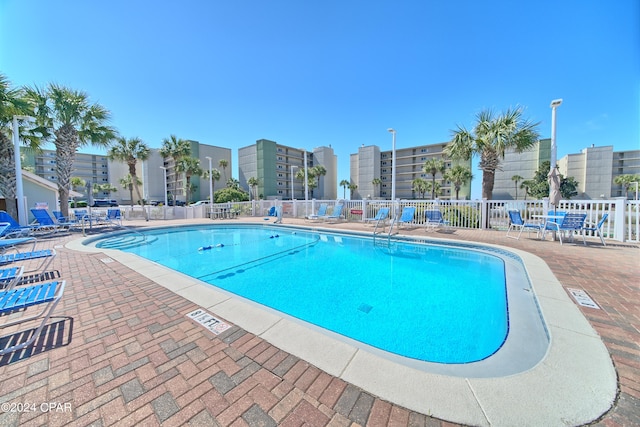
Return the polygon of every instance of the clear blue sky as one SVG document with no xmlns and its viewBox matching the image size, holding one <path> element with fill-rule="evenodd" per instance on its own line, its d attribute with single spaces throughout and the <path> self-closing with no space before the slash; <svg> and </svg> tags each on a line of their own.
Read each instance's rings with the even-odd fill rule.
<svg viewBox="0 0 640 427">
<path fill-rule="evenodd" d="M 590 146 L 614 145 L 614 151 L 640 149 L 640 1 L 636 0 L 541 0 L 536 2 L 443 0 L 439 1 L 250 0 L 242 1 L 189 0 L 173 1 L 0 0 L 0 69 L 15 86 L 54 82 L 87 92 L 92 100 L 112 111 L 112 123 L 124 137 L 139 137 L 155 149 L 169 135 L 233 149 L 233 175 L 237 177 L 237 149 L 264 138 L 304 149 L 331 144 L 339 158 L 338 180 L 349 178 L 349 155 L 364 143 L 391 149 L 390 127 L 396 128 L 398 148 L 448 141 L 456 125 L 473 126 L 475 114 L 486 107 L 499 111 L 523 105 L 526 117 L 539 122 L 541 137 L 550 137 L 551 99 L 565 99 L 557 114 L 558 158 Z M 474 170 L 473 196 L 480 195 L 481 171 Z M 83 152 L 101 152 L 88 146 Z"/>
</svg>

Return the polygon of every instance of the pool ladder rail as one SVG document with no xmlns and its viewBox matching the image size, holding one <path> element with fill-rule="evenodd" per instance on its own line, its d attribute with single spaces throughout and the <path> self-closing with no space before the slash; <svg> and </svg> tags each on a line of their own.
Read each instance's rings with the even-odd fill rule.
<svg viewBox="0 0 640 427">
<path fill-rule="evenodd" d="M 377 235 L 381 235 L 384 233 L 386 225 L 386 219 L 378 219 L 374 228 L 373 235 L 374 246 L 379 246 L 383 245 L 388 248 L 390 245 L 390 240 L 391 234 L 395 220 L 395 214 L 390 221 L 389 231 L 386 237 L 386 242 L 383 242 L 379 239 L 375 239 Z M 379 232 L 378 229 L 382 223 L 382 228 Z"/>
</svg>

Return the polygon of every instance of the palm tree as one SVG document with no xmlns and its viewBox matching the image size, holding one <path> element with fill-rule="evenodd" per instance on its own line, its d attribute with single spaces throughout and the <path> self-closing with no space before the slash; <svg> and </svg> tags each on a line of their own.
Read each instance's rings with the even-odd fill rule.
<svg viewBox="0 0 640 427">
<path fill-rule="evenodd" d="M 426 173 L 432 175 L 432 181 L 431 188 L 432 190 L 431 199 L 435 199 L 435 177 L 438 172 L 444 175 L 445 169 L 446 171 L 446 166 L 445 162 L 441 159 L 437 158 L 431 158 L 425 162 L 422 169 Z"/>
<path fill-rule="evenodd" d="M 86 181 L 79 177 L 72 177 L 70 180 L 71 189 L 77 191 L 78 188 L 85 188 L 86 184 Z"/>
<path fill-rule="evenodd" d="M 309 168 L 307 168 L 307 187 L 309 188 L 313 188 L 313 182 L 315 182 L 315 180 L 312 174 L 312 170 Z M 299 168 L 295 173 L 295 179 L 296 179 L 300 180 L 303 184 L 304 186 L 305 173 L 305 169 L 303 168 Z"/>
<path fill-rule="evenodd" d="M 527 200 L 527 195 L 528 197 L 529 190 L 534 184 L 535 183 L 531 180 L 525 180 L 520 184 L 520 188 L 525 190 L 524 200 Z"/>
<path fill-rule="evenodd" d="M 339 186 L 343 187 L 343 198 L 346 199 L 346 188 L 349 187 L 351 181 L 344 179 L 340 181 Z"/>
<path fill-rule="evenodd" d="M 511 180 L 515 182 L 515 198 L 517 201 L 518 195 L 518 184 L 523 178 L 522 176 L 515 174 L 517 175 L 512 176 L 511 179 Z"/>
<path fill-rule="evenodd" d="M 320 183 L 320 178 L 321 176 L 325 176 L 327 172 L 324 166 L 320 165 L 317 165 L 310 168 L 309 172 L 308 172 L 311 176 L 316 178 L 315 183 L 312 187 L 310 183 L 310 188 L 312 189 L 312 193 L 311 193 L 313 196 L 313 188 L 319 187 Z"/>
<path fill-rule="evenodd" d="M 185 173 L 185 193 L 186 199 L 185 201 L 188 206 L 190 200 L 190 196 L 194 189 L 191 184 L 191 177 L 195 175 L 196 176 L 203 176 L 203 169 L 201 168 L 199 159 L 190 156 L 186 156 L 181 158 L 176 165 L 176 172 Z"/>
<path fill-rule="evenodd" d="M 148 222 L 149 219 L 146 211 L 144 208 L 144 200 L 141 196 L 139 187 L 137 184 L 138 180 L 136 169 L 137 160 L 143 161 L 149 159 L 150 149 L 140 138 L 128 138 L 120 137 L 113 143 L 108 152 L 109 159 L 122 162 L 127 164 L 132 184 L 137 183 L 133 187 L 135 188 L 136 194 L 142 205 L 145 218 Z"/>
<path fill-rule="evenodd" d="M 12 135 L 9 130 L 12 130 L 13 115 L 33 115 L 32 109 L 25 97 L 24 90 L 12 88 L 9 81 L 4 75 L 0 73 L 0 193 L 4 196 L 6 203 L 6 211 L 12 217 L 17 218 L 16 190 L 17 192 L 16 181 L 14 147 L 12 140 Z M 37 149 L 39 145 L 39 138 L 27 139 L 28 133 L 20 129 L 19 133 L 23 140 L 28 140 L 31 144 L 32 148 Z"/>
<path fill-rule="evenodd" d="M 255 177 L 252 177 L 247 180 L 247 184 L 248 184 L 251 190 L 251 194 L 254 200 L 257 199 L 256 195 L 255 193 L 259 184 L 259 180 Z M 293 199 L 293 194 L 292 197 Z"/>
<path fill-rule="evenodd" d="M 433 181 L 431 182 L 426 182 L 427 191 L 431 192 L 432 196 L 434 200 L 436 195 L 440 195 L 441 191 L 441 184 L 438 182 Z"/>
<path fill-rule="evenodd" d="M 227 188 L 232 188 L 238 190 L 240 190 L 240 184 L 239 180 L 232 177 L 228 179 L 226 184 L 227 186 Z"/>
<path fill-rule="evenodd" d="M 482 192 L 482 198 L 491 199 L 495 180 L 495 172 L 500 166 L 500 161 L 504 158 L 504 154 L 507 149 L 513 149 L 517 152 L 522 152 L 531 148 L 537 141 L 539 136 L 536 129 L 539 123 L 534 123 L 523 119 L 523 111 L 521 107 L 514 109 L 509 109 L 501 115 L 495 117 L 491 110 L 484 110 L 477 115 L 477 122 L 472 132 L 459 125 L 457 130 L 453 132 L 452 140 L 445 148 L 445 153 L 451 158 L 468 161 L 474 155 L 480 155 L 479 168 L 483 171 Z"/>
<path fill-rule="evenodd" d="M 73 177 L 70 179 L 71 189 L 77 191 L 78 188 L 84 188 L 86 185 L 86 181 L 79 177 Z"/>
<path fill-rule="evenodd" d="M 81 147 L 89 143 L 95 146 L 106 147 L 117 136 L 114 128 L 106 124 L 110 118 L 110 112 L 100 104 L 90 104 L 87 93 L 52 83 L 45 90 L 35 86 L 26 89 L 26 97 L 36 108 L 36 131 L 42 135 L 44 140 L 52 139 L 56 149 L 55 156 L 60 208 L 64 217 L 68 216 L 68 205 L 70 182 L 76 151 Z"/>
<path fill-rule="evenodd" d="M 412 190 L 417 192 L 419 194 L 419 198 L 424 198 L 424 196 L 427 191 L 427 181 L 421 178 L 415 178 L 412 182 Z"/>
<path fill-rule="evenodd" d="M 619 175 L 615 177 L 613 181 L 615 185 L 620 185 L 624 187 L 625 194 L 625 198 L 628 198 L 629 189 L 632 183 L 640 181 L 640 176 L 636 175 L 626 174 L 624 175 Z"/>
<path fill-rule="evenodd" d="M 376 192 L 378 196 L 379 195 L 378 188 L 381 184 L 382 182 L 380 178 L 374 178 L 371 183 L 374 187 L 374 196 L 376 196 Z"/>
<path fill-rule="evenodd" d="M 178 138 L 174 135 L 170 135 L 170 137 L 163 140 L 162 146 L 159 151 L 161 156 L 164 158 L 172 158 L 174 162 L 174 169 L 181 158 L 191 155 L 191 146 L 189 141 Z M 177 195 L 179 174 L 176 169 L 174 176 L 174 183 L 173 190 Z M 174 202 L 176 198 L 174 194 Z"/>
<path fill-rule="evenodd" d="M 350 199 L 352 199 L 353 195 L 353 193 L 358 187 L 354 182 L 353 184 L 349 184 L 348 189 L 349 187 L 350 193 Z"/>
<path fill-rule="evenodd" d="M 132 208 L 134 203 L 133 192 L 134 185 L 138 187 L 142 185 L 142 181 L 136 176 L 135 178 L 128 174 L 119 180 L 119 182 L 124 189 L 128 189 L 130 197 Z"/>
<path fill-rule="evenodd" d="M 212 191 L 215 186 L 215 182 L 219 180 L 220 180 L 221 176 L 220 172 L 217 168 L 213 168 L 211 169 Z M 204 170 L 203 177 L 208 180 L 209 178 L 209 170 Z M 213 203 L 213 201 L 210 202 Z"/>
<path fill-rule="evenodd" d="M 447 181 L 449 181 L 454 185 L 456 197 L 456 200 L 458 200 L 461 187 L 472 180 L 473 176 L 470 169 L 466 167 L 459 165 L 455 165 L 450 169 L 445 172 L 444 177 Z"/>
<path fill-rule="evenodd" d="M 225 179 L 225 182 L 227 179 L 226 172 L 226 168 L 228 165 L 228 161 L 225 159 L 220 159 L 219 162 L 219 168 L 220 166 L 223 170 L 224 175 Z"/>
</svg>

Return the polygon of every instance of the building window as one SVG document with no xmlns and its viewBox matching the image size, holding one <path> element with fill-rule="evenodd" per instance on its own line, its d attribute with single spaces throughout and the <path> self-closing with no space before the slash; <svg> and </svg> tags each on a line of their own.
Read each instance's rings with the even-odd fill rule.
<svg viewBox="0 0 640 427">
<path fill-rule="evenodd" d="M 420 150 L 422 151 L 420 152 L 424 153 L 428 153 L 428 149 L 424 148 Z"/>
</svg>

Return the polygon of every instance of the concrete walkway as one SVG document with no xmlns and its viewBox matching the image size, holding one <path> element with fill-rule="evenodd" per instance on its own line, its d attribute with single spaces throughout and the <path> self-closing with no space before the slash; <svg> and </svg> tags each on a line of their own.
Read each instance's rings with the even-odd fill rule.
<svg viewBox="0 0 640 427">
<path fill-rule="evenodd" d="M 67 243 L 78 238 L 77 234 L 43 240 L 40 247 L 55 247 L 59 254 L 53 265 L 67 281 L 67 290 L 50 326 L 32 348 L 0 359 L 0 403 L 4 404 L 0 413 L 0 425 L 328 425 L 453 425 L 388 402 L 339 378 L 237 326 L 217 336 L 184 316 L 200 306 L 102 253 L 87 254 L 66 248 Z M 601 337 L 610 353 L 618 376 L 619 392 L 612 408 L 595 423 L 601 425 L 640 425 L 640 306 L 638 292 L 640 251 L 631 245 L 611 245 L 604 247 L 591 240 L 587 247 L 523 238 L 518 241 L 504 238 L 504 231 L 460 230 L 447 234 L 416 229 L 407 233 L 503 245 L 531 253 L 545 260 L 563 287 L 583 289 L 600 306 L 600 310 L 577 306 Z M 365 229 L 361 224 L 339 223 L 334 228 Z M 554 408 L 535 408 L 542 414 Z M 188 223 L 173 220 L 171 225 Z"/>
</svg>

